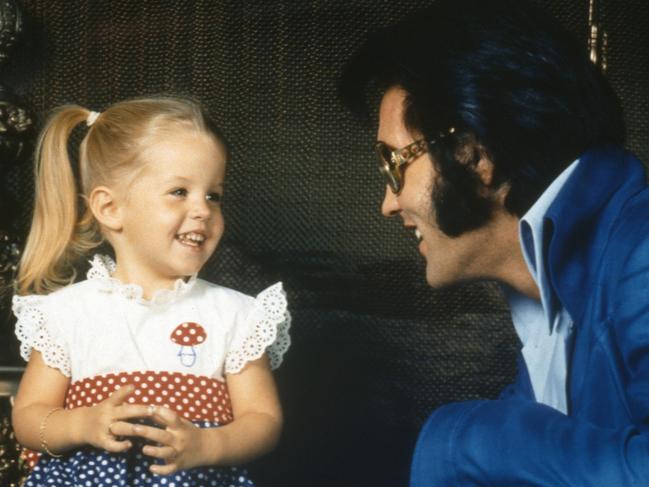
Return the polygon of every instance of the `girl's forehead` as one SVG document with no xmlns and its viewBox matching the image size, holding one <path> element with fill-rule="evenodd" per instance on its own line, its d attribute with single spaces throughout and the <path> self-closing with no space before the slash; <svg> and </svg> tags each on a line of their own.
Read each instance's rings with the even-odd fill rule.
<svg viewBox="0 0 649 487">
<path fill-rule="evenodd" d="M 203 132 L 185 131 L 166 138 L 160 137 L 152 141 L 146 146 L 141 155 L 141 175 L 161 179 L 177 177 L 207 177 L 211 179 L 223 178 L 225 170 L 225 155 L 222 145 L 211 135 Z"/>
<path fill-rule="evenodd" d="M 210 152 L 213 154 L 218 154 L 225 159 L 225 152 L 223 144 L 212 134 L 207 132 L 180 128 L 174 131 L 166 131 L 147 137 L 143 144 L 144 147 L 143 152 L 144 156 L 152 154 L 160 156 L 166 153 L 173 153 Z"/>
</svg>

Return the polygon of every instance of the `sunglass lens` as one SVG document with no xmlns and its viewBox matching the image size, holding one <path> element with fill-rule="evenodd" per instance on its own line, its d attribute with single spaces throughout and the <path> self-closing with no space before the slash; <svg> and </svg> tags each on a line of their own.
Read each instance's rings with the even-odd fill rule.
<svg viewBox="0 0 649 487">
<path fill-rule="evenodd" d="M 386 145 L 382 143 L 378 143 L 376 146 L 376 151 L 378 158 L 380 172 L 385 176 L 387 184 L 393 192 L 397 193 L 400 187 L 399 180 L 399 170 L 392 162 L 392 150 Z"/>
</svg>

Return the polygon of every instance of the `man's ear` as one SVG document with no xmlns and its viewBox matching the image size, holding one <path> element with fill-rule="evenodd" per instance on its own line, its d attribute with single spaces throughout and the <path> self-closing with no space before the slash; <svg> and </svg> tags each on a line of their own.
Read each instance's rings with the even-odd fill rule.
<svg viewBox="0 0 649 487">
<path fill-rule="evenodd" d="M 471 169 L 478 176 L 485 190 L 489 190 L 493 181 L 494 165 L 486 148 L 479 143 L 473 134 L 461 134 L 457 142 L 457 147 L 455 151 L 455 157 L 457 161 Z"/>
<path fill-rule="evenodd" d="M 101 226 L 109 230 L 118 231 L 122 229 L 122 210 L 119 199 L 113 190 L 105 186 L 98 186 L 92 190 L 88 198 L 88 205 L 94 216 Z"/>
<path fill-rule="evenodd" d="M 494 165 L 492 161 L 488 158 L 486 154 L 481 151 L 480 158 L 473 168 L 475 172 L 478 176 L 485 187 L 490 187 L 493 181 Z"/>
<path fill-rule="evenodd" d="M 505 201 L 511 187 L 509 183 L 505 183 L 501 184 L 497 187 L 492 187 L 494 171 L 494 165 L 490 158 L 485 154 L 481 154 L 479 161 L 475 164 L 474 169 L 484 186 L 493 195 L 494 201 L 498 201 L 503 206 L 505 205 Z"/>
</svg>

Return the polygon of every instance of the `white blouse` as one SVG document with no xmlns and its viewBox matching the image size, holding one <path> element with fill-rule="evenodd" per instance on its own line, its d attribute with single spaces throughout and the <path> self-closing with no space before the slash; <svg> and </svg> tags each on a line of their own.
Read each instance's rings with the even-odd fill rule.
<svg viewBox="0 0 649 487">
<path fill-rule="evenodd" d="M 38 350 L 48 366 L 58 369 L 73 381 L 113 373 L 140 371 L 163 371 L 185 373 L 219 379 L 228 374 L 239 373 L 248 362 L 259 358 L 264 352 L 268 354 L 272 368 L 277 368 L 290 344 L 290 316 L 281 283 L 274 284 L 254 298 L 234 290 L 207 282 L 194 276 L 187 281 L 178 280 L 172 290 L 160 290 L 149 300 L 142 299 L 142 290 L 138 285 L 124 284 L 111 277 L 115 264 L 106 256 L 95 255 L 86 280 L 67 286 L 48 295 L 14 296 L 13 311 L 17 318 L 16 334 L 21 343 L 21 356 L 28 361 L 32 349 Z"/>
</svg>

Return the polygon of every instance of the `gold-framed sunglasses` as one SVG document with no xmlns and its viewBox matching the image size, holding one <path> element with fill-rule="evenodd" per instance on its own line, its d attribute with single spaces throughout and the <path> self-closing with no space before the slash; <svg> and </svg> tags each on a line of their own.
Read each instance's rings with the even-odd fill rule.
<svg viewBox="0 0 649 487">
<path fill-rule="evenodd" d="M 441 132 L 438 137 L 430 140 L 423 139 L 419 139 L 401 148 L 394 148 L 379 140 L 375 146 L 375 150 L 378 160 L 380 172 L 385 176 L 387 185 L 394 194 L 398 194 L 402 191 L 405 167 L 429 151 L 429 147 L 448 135 L 455 133 L 455 128 L 451 127 L 445 132 Z"/>
</svg>

